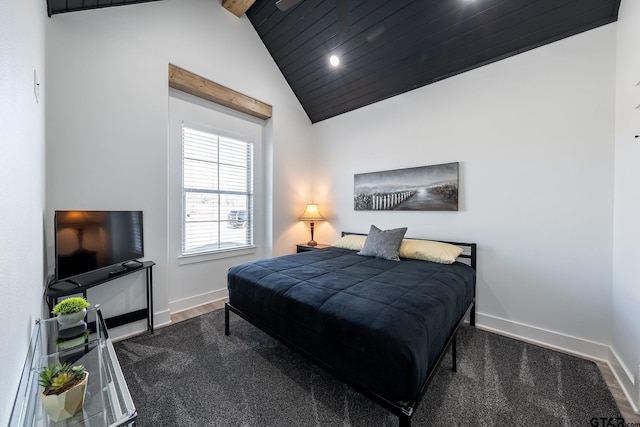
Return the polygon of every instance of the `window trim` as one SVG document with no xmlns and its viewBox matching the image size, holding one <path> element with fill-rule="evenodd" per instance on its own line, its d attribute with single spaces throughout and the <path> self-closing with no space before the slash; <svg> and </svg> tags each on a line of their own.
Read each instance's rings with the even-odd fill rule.
<svg viewBox="0 0 640 427">
<path fill-rule="evenodd" d="M 216 252 L 210 252 L 184 255 L 180 255 L 177 257 L 178 265 L 185 265 L 211 261 L 233 257 L 251 255 L 257 253 L 257 248 L 254 244 L 250 246 L 219 250 Z"/>
<path fill-rule="evenodd" d="M 272 118 L 273 107 L 272 106 L 257 99 L 231 89 L 172 64 L 168 64 L 168 81 L 169 87 L 203 99 L 252 116 L 264 120 Z"/>
<path fill-rule="evenodd" d="M 169 122 L 168 131 L 169 179 L 168 183 L 169 191 L 168 221 L 169 228 L 168 254 L 170 265 L 170 274 L 174 275 L 191 274 L 208 265 L 227 265 L 233 257 L 226 258 L 228 253 L 216 255 L 192 255 L 181 257 L 182 189 L 182 170 L 181 160 L 182 156 L 181 127 L 183 120 L 241 140 L 254 142 L 254 248 L 238 250 L 229 254 L 240 259 L 252 259 L 267 256 L 271 253 L 270 245 L 271 237 L 268 231 L 271 218 L 266 206 L 271 206 L 271 199 L 266 195 L 271 194 L 269 157 L 272 149 L 269 134 L 272 125 L 270 120 L 264 120 L 242 113 L 174 88 L 169 87 Z M 204 263 L 200 263 L 198 257 L 202 257 Z"/>
<path fill-rule="evenodd" d="M 182 179 L 181 184 L 181 224 L 180 251 L 178 257 L 178 263 L 181 265 L 255 253 L 257 249 L 255 243 L 255 186 L 255 169 L 256 165 L 255 158 L 255 142 L 252 138 L 245 135 L 238 135 L 208 126 L 185 120 L 180 120 L 182 146 L 181 147 L 181 157 L 180 174 Z M 247 209 L 250 214 L 251 221 L 249 229 L 251 234 L 250 243 L 227 248 L 209 250 L 200 252 L 188 253 L 184 253 L 184 242 L 186 230 L 185 208 L 186 198 L 186 194 L 184 180 L 184 128 L 186 127 L 201 132 L 205 132 L 220 138 L 225 138 L 232 139 L 251 146 L 251 166 L 248 170 L 248 174 L 247 178 L 251 185 L 250 190 L 245 194 L 249 197 Z M 222 194 L 219 189 L 210 192 L 218 195 Z M 220 207 L 218 207 L 218 214 L 220 211 Z M 219 165 L 219 161 L 215 162 Z"/>
</svg>

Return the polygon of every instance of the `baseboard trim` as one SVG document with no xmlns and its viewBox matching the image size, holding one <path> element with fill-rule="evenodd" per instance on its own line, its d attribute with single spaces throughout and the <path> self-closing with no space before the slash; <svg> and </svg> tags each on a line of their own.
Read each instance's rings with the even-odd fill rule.
<svg viewBox="0 0 640 427">
<path fill-rule="evenodd" d="M 228 290 L 225 288 L 201 294 L 178 300 L 169 302 L 169 310 L 170 314 L 175 314 L 207 304 L 224 299 L 228 297 Z"/>
<path fill-rule="evenodd" d="M 109 335 L 113 342 L 119 341 L 139 335 L 143 333 L 147 333 L 147 321 L 145 319 L 139 321 L 109 329 Z M 164 311 L 154 313 L 154 330 L 160 327 L 165 326 L 171 323 L 170 314 L 169 310 L 162 310 Z"/>
<path fill-rule="evenodd" d="M 591 341 L 529 325 L 485 314 L 478 313 L 476 323 L 479 328 L 538 345 L 571 354 L 579 357 L 607 362 L 610 350 L 609 346 Z"/>
<path fill-rule="evenodd" d="M 164 311 L 154 313 L 154 329 L 158 328 L 159 327 L 165 326 L 171 323 L 171 313 L 169 309 L 162 310 Z"/>
<path fill-rule="evenodd" d="M 608 363 L 610 368 L 632 409 L 636 414 L 640 413 L 639 408 L 640 402 L 638 401 L 640 398 L 640 394 L 636 387 L 640 386 L 638 383 L 638 379 L 634 379 L 634 376 L 628 368 L 622 361 L 614 349 L 609 348 L 609 352 Z"/>
<path fill-rule="evenodd" d="M 639 394 L 636 390 L 636 382 L 630 371 L 621 361 L 617 354 L 610 346 L 533 326 L 477 312 L 476 323 L 477 328 L 502 335 L 590 360 L 597 360 L 607 363 L 619 384 L 633 411 L 637 414 L 639 402 L 631 397 Z"/>
</svg>

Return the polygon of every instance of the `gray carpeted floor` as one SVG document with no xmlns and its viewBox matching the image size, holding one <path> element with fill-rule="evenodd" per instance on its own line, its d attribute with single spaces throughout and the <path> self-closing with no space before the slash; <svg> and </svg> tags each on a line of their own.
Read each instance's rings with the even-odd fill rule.
<svg viewBox="0 0 640 427">
<path fill-rule="evenodd" d="M 155 331 L 155 335 L 142 335 L 115 344 L 122 369 L 139 413 L 137 426 L 397 426 L 397 418 L 243 320 L 231 313 L 231 336 L 224 336 L 224 311 L 220 310 Z M 589 426 L 592 418 L 618 418 L 620 414 L 597 366 L 591 362 L 465 326 L 458 335 L 458 373 L 451 372 L 451 357 L 445 359 L 413 418 L 412 426 Z"/>
</svg>

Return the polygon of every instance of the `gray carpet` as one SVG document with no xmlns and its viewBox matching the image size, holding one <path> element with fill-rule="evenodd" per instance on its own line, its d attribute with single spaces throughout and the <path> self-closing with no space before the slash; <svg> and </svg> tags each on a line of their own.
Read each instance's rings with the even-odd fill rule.
<svg viewBox="0 0 640 427">
<path fill-rule="evenodd" d="M 231 312 L 231 336 L 224 336 L 224 311 L 220 310 L 155 331 L 155 335 L 141 335 L 115 344 L 117 354 L 139 415 L 137 426 L 397 426 L 398 419 L 237 316 Z M 451 372 L 451 357 L 445 359 L 413 418 L 412 426 L 589 426 L 592 418 L 621 416 L 596 364 L 591 362 L 469 327 L 462 327 L 458 337 L 458 373 Z"/>
</svg>

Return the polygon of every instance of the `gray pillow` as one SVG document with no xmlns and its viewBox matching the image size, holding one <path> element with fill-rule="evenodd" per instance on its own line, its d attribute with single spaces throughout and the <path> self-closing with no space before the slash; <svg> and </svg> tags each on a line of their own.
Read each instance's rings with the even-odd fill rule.
<svg viewBox="0 0 640 427">
<path fill-rule="evenodd" d="M 381 230 L 372 224 L 362 250 L 357 254 L 365 256 L 372 256 L 389 260 L 400 261 L 399 254 L 399 249 L 407 229 L 406 227 L 388 230 Z"/>
</svg>

